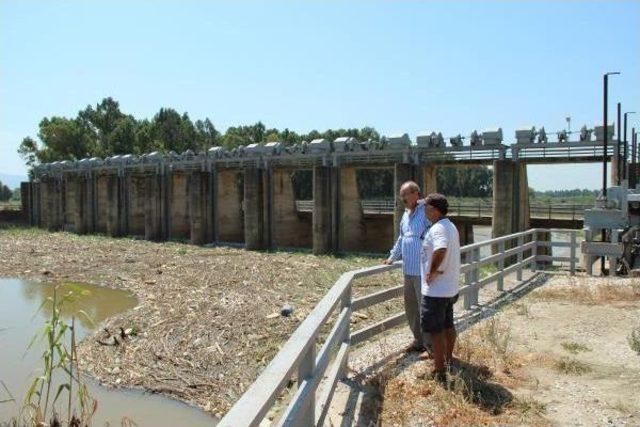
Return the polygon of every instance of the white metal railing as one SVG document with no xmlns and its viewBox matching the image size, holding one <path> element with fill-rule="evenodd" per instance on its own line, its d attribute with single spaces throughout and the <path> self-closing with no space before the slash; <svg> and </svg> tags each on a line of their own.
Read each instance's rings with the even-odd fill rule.
<svg viewBox="0 0 640 427">
<path fill-rule="evenodd" d="M 381 199 L 377 200 L 361 200 L 361 206 L 363 213 L 393 213 L 395 210 L 395 204 L 394 199 Z"/>
<path fill-rule="evenodd" d="M 534 202 L 529 205 L 530 218 L 547 219 L 562 219 L 581 220 L 584 216 L 584 210 L 592 207 L 592 205 L 578 204 L 565 204 L 559 203 L 551 204 Z M 493 206 L 491 200 L 465 201 L 459 201 L 451 200 L 449 207 L 449 215 L 454 217 L 460 216 L 480 218 L 484 217 L 488 218 L 493 216 Z M 361 205 L 363 213 L 376 214 L 393 214 L 395 211 L 395 204 L 393 199 L 380 199 L 378 200 L 361 200 Z M 313 212 L 313 200 L 296 200 L 295 204 L 297 212 Z"/>
<path fill-rule="evenodd" d="M 349 331 L 352 312 L 381 303 L 401 295 L 403 284 L 355 299 L 351 298 L 353 280 L 401 268 L 401 262 L 390 265 L 383 265 L 345 272 L 335 283 L 296 330 L 256 380 L 244 393 L 217 426 L 258 426 L 273 405 L 291 377 L 297 375 L 298 387 L 276 426 L 323 425 L 337 383 L 343 375 L 350 347 L 403 323 L 406 313 L 400 312 L 374 324 L 353 332 Z M 529 267 L 535 271 L 538 267 L 538 263 L 560 261 L 569 263 L 570 274 L 575 274 L 576 268 L 577 230 L 553 229 L 532 229 L 525 231 L 461 247 L 462 264 L 460 273 L 465 276 L 459 291 L 466 310 L 478 304 L 479 289 L 495 282 L 498 290 L 503 291 L 505 276 L 515 273 L 517 281 L 522 281 L 523 270 Z M 337 309 L 337 316 L 332 328 L 317 352 L 315 344 L 321 329 Z M 541 248 L 569 247 L 569 256 L 557 256 L 539 253 Z M 552 241 L 551 236 L 557 232 L 569 234 L 569 241 Z M 482 268 L 493 264 L 499 270 L 482 278 Z M 481 257 L 481 249 L 491 247 L 490 255 Z"/>
<path fill-rule="evenodd" d="M 313 200 L 297 200 L 295 201 L 296 211 L 301 212 L 312 212 L 313 210 Z"/>
</svg>

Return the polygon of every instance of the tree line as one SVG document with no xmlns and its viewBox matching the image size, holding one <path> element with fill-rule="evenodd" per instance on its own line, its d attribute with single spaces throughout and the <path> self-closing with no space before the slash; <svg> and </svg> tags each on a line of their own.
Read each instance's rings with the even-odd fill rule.
<svg viewBox="0 0 640 427">
<path fill-rule="evenodd" d="M 4 202 L 8 201 L 12 199 L 17 200 L 19 200 L 19 189 L 15 189 L 13 190 L 6 185 L 4 184 L 0 181 L 0 202 Z"/>
<path fill-rule="evenodd" d="M 213 146 L 220 146 L 229 149 L 254 143 L 273 142 L 278 141 L 287 146 L 319 138 L 334 139 L 341 136 L 350 136 L 362 141 L 380 139 L 379 133 L 373 127 L 365 127 L 361 129 L 331 129 L 321 132 L 314 130 L 306 134 L 300 134 L 288 129 L 280 130 L 273 128 L 267 128 L 261 121 L 251 125 L 233 126 L 228 128 L 224 134 L 220 133 L 209 118 L 192 120 L 187 112 L 181 114 L 173 108 L 162 108 L 150 119 L 137 119 L 133 116 L 122 111 L 118 102 L 109 96 L 94 106 L 89 105 L 72 118 L 54 116 L 40 120 L 38 129 L 37 140 L 29 136 L 25 137 L 17 150 L 28 166 L 62 160 L 74 160 L 93 157 L 105 157 L 123 154 L 142 154 L 156 151 L 181 153 L 189 149 L 195 152 L 201 152 Z"/>
<path fill-rule="evenodd" d="M 89 105 L 71 118 L 55 116 L 43 118 L 39 123 L 37 137 L 26 136 L 20 144 L 18 152 L 28 166 L 56 161 L 129 154 L 139 155 L 156 151 L 181 153 L 189 149 L 199 153 L 215 146 L 231 149 L 253 143 L 280 142 L 287 146 L 320 138 L 332 139 L 347 136 L 362 142 L 381 139 L 378 131 L 372 127 L 342 129 L 329 129 L 323 132 L 313 130 L 307 133 L 298 133 L 286 128 L 282 130 L 267 127 L 260 121 L 254 124 L 229 127 L 224 133 L 220 132 L 209 118 L 192 120 L 187 112 L 180 113 L 172 108 L 162 108 L 151 118 L 139 119 L 122 111 L 119 102 L 108 96 L 94 106 Z M 438 173 L 438 190 L 452 196 L 484 197 L 491 194 L 491 172 L 487 167 L 460 168 L 439 168 Z M 390 171 L 365 170 L 360 173 L 358 181 L 364 197 L 369 198 L 393 197 L 393 177 Z M 302 191 L 306 197 L 310 189 L 310 182 Z"/>
</svg>

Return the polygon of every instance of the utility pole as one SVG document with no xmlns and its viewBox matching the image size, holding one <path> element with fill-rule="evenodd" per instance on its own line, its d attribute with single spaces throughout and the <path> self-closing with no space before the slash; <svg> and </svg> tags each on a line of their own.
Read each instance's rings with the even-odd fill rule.
<svg viewBox="0 0 640 427">
<path fill-rule="evenodd" d="M 603 79 L 603 127 L 604 132 L 603 163 L 603 184 L 602 193 L 606 203 L 607 193 L 607 167 L 608 145 L 608 79 L 609 75 L 619 75 L 621 72 L 609 72 L 604 74 Z M 601 259 L 601 273 L 604 274 L 605 260 L 603 256 Z M 603 243 L 606 241 L 606 234 L 604 228 L 601 235 Z"/>
<path fill-rule="evenodd" d="M 637 113 L 634 111 L 630 111 L 632 112 L 625 112 L 624 115 L 624 128 L 623 132 L 624 146 L 624 161 L 625 167 L 624 171 L 625 171 L 624 177 L 628 180 L 629 179 L 628 174 L 628 167 L 627 163 L 628 155 L 628 150 L 627 129 L 627 118 L 629 114 L 633 114 Z"/>
</svg>

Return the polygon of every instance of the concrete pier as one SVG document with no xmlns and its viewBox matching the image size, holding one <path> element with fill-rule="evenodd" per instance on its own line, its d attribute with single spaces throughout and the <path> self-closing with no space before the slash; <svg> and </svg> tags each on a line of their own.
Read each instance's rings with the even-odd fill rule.
<svg viewBox="0 0 640 427">
<path fill-rule="evenodd" d="M 244 169 L 244 226 L 245 244 L 247 249 L 265 249 L 267 246 L 264 233 L 264 198 L 263 171 L 255 167 L 248 167 Z"/>
<path fill-rule="evenodd" d="M 186 240 L 191 238 L 190 232 L 189 205 L 189 176 L 183 172 L 173 172 L 170 176 L 168 189 L 170 200 L 168 204 L 170 219 L 168 226 L 170 239 Z"/>
<path fill-rule="evenodd" d="M 271 188 L 272 194 L 271 198 L 272 214 L 271 246 L 280 247 L 311 247 L 313 238 L 312 225 L 313 219 L 307 215 L 303 215 L 297 211 L 292 176 L 295 170 L 291 169 L 276 169 L 272 171 L 271 180 Z"/>
<path fill-rule="evenodd" d="M 217 171 L 217 196 L 215 202 L 215 212 L 217 237 L 217 241 L 226 242 L 244 242 L 244 217 L 245 213 L 243 200 L 244 194 L 243 174 L 237 170 L 231 169 L 222 169 Z"/>
<path fill-rule="evenodd" d="M 339 225 L 338 248 L 341 251 L 359 251 L 363 250 L 362 242 L 365 231 L 363 220 L 363 215 L 360 197 L 357 184 L 356 171 L 356 167 L 340 167 L 339 202 Z"/>
<path fill-rule="evenodd" d="M 530 227 L 528 188 L 527 173 L 525 164 L 506 159 L 508 160 L 495 160 L 493 163 L 493 207 L 492 234 L 493 238 L 525 230 Z"/>
<path fill-rule="evenodd" d="M 399 232 L 399 226 L 405 211 L 405 207 L 399 196 L 400 192 L 400 188 L 404 182 L 411 180 L 415 181 L 415 169 L 411 164 L 398 163 L 394 165 L 394 189 L 395 201 L 394 220 L 393 224 L 394 228 L 394 239 L 397 239 Z"/>
<path fill-rule="evenodd" d="M 458 219 L 454 218 L 452 221 L 456 227 L 458 231 L 460 239 L 460 245 L 463 246 L 474 243 L 473 223 Z"/>
<path fill-rule="evenodd" d="M 145 201 L 147 197 L 146 188 L 146 181 L 144 175 L 134 174 L 130 176 L 129 195 L 128 226 L 128 230 L 127 234 L 131 235 L 145 237 Z"/>
<path fill-rule="evenodd" d="M 317 255 L 322 254 L 327 254 L 333 250 L 332 237 L 332 212 L 335 207 L 332 197 L 333 193 L 332 188 L 332 168 L 323 166 L 315 166 L 313 169 L 313 186 L 312 243 L 313 253 Z"/>
<path fill-rule="evenodd" d="M 423 180 L 421 188 L 424 196 L 437 192 L 437 166 L 433 164 L 429 164 L 422 167 L 423 176 Z"/>
<path fill-rule="evenodd" d="M 206 231 L 209 224 L 207 216 L 207 206 L 208 194 L 209 174 L 198 171 L 190 173 L 189 178 L 188 192 L 189 194 L 189 212 L 190 240 L 192 244 L 201 245 L 207 242 L 207 235 Z"/>
<path fill-rule="evenodd" d="M 161 222 L 162 216 L 162 203 L 161 198 L 162 194 L 161 189 L 163 176 L 159 175 L 146 175 L 143 179 L 142 187 L 144 188 L 146 194 L 144 206 L 144 231 L 145 239 L 154 241 L 158 241 L 162 240 L 162 226 Z"/>
</svg>

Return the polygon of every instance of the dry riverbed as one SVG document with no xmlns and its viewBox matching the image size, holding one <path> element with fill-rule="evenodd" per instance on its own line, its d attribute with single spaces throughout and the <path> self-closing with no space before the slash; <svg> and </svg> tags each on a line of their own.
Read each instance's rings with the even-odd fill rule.
<svg viewBox="0 0 640 427">
<path fill-rule="evenodd" d="M 108 386 L 136 387 L 171 396 L 219 415 L 224 414 L 276 353 L 278 349 L 331 286 L 340 274 L 351 269 L 377 264 L 380 260 L 360 257 L 337 258 L 286 252 L 267 253 L 220 247 L 210 248 L 177 243 L 156 243 L 125 238 L 115 239 L 98 236 L 80 236 L 68 233 L 16 228 L 0 230 L 0 276 L 21 278 L 50 282 L 81 282 L 128 290 L 138 298 L 139 304 L 132 310 L 110 319 L 91 337 L 82 342 L 79 351 L 82 368 Z M 395 274 L 362 280 L 355 286 L 354 295 L 368 293 L 395 283 L 399 277 Z M 387 315 L 398 306 L 392 304 L 377 312 L 353 320 L 363 324 Z M 132 328 L 138 334 L 124 339 L 117 336 L 120 329 Z M 286 317 L 279 314 L 285 304 L 293 306 L 293 315 Z"/>
</svg>

